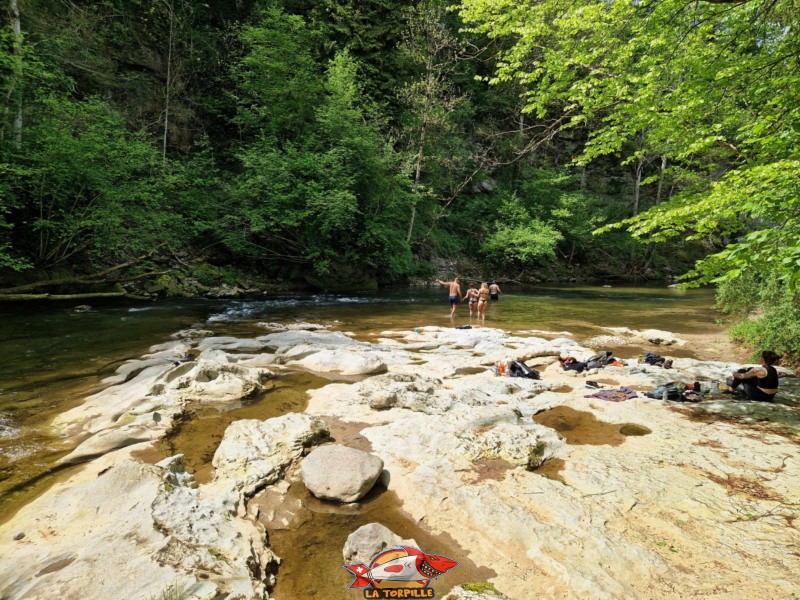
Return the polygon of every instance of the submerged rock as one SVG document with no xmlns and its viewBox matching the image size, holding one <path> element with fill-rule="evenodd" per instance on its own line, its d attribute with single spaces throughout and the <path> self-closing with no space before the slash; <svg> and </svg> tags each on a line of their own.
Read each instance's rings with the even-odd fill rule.
<svg viewBox="0 0 800 600">
<path fill-rule="evenodd" d="M 373 557 L 384 550 L 401 545 L 416 547 L 416 540 L 405 540 L 380 523 L 371 523 L 362 526 L 349 535 L 343 548 L 343 558 L 346 563 L 356 563 L 361 562 L 368 565 Z"/>
<path fill-rule="evenodd" d="M 363 451 L 338 445 L 326 445 L 313 450 L 302 462 L 300 471 L 304 483 L 311 493 L 318 498 L 346 503 L 359 500 L 370 491 L 383 470 L 383 461 L 378 457 Z"/>
</svg>

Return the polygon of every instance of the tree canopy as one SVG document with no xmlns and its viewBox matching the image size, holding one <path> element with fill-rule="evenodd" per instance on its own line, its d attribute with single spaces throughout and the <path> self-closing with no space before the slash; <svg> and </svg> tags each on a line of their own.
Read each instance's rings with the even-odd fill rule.
<svg viewBox="0 0 800 600">
<path fill-rule="evenodd" d="M 524 91 L 526 113 L 558 123 L 559 129 L 584 129 L 587 143 L 573 160 L 583 165 L 609 155 L 619 156 L 623 163 L 664 156 L 675 174 L 675 192 L 670 200 L 600 231 L 624 225 L 638 238 L 662 242 L 681 236 L 690 239 L 711 239 L 725 247 L 700 262 L 690 275 L 694 283 L 734 279 L 745 270 L 771 271 L 792 287 L 800 282 L 798 167 L 800 133 L 799 10 L 794 0 L 773 0 L 742 2 L 690 2 L 663 0 L 625 2 L 540 0 L 529 1 L 463 0 L 460 13 L 473 29 L 505 42 L 492 82 L 518 81 Z"/>
</svg>

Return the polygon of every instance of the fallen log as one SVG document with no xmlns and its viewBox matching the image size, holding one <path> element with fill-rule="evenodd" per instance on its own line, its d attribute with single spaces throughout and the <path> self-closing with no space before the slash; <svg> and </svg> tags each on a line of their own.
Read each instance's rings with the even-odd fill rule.
<svg viewBox="0 0 800 600">
<path fill-rule="evenodd" d="M 19 292 L 25 292 L 39 288 L 48 287 L 70 285 L 92 285 L 123 282 L 135 280 L 148 277 L 156 277 L 165 273 L 167 271 L 147 273 L 129 277 L 125 277 L 114 279 L 102 279 L 112 273 L 132 266 L 153 256 L 157 250 L 166 245 L 166 243 L 161 243 L 153 248 L 148 254 L 140 256 L 127 262 L 116 265 L 93 274 L 82 277 L 73 277 L 58 279 L 44 280 L 18 286 L 0 289 L 0 295 L 13 295 Z"/>
<path fill-rule="evenodd" d="M 49 294 L 45 293 L 39 294 L 0 294 L 0 302 L 11 301 L 40 300 L 79 300 L 101 298 L 124 298 L 140 300 L 150 299 L 150 298 L 125 292 L 99 292 L 95 293 L 59 294 Z"/>
</svg>

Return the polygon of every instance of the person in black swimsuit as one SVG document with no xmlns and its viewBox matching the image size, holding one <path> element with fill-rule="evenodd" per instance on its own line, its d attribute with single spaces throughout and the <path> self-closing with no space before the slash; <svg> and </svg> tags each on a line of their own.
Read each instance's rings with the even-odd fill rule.
<svg viewBox="0 0 800 600">
<path fill-rule="evenodd" d="M 476 288 L 474 283 L 471 283 L 465 295 L 462 299 L 462 301 L 468 298 L 469 302 L 470 318 L 477 316 L 478 292 Z"/>
<path fill-rule="evenodd" d="M 484 281 L 478 291 L 478 301 L 477 303 L 478 315 L 481 320 L 485 320 L 486 307 L 489 300 L 490 293 L 488 285 Z"/>
<path fill-rule="evenodd" d="M 735 390 L 740 387 L 748 399 L 759 401 L 772 401 L 778 390 L 779 380 L 775 364 L 781 359 L 774 351 L 762 351 L 759 362 L 761 366 L 757 367 L 740 369 L 732 375 L 730 382 L 731 389 Z"/>
</svg>

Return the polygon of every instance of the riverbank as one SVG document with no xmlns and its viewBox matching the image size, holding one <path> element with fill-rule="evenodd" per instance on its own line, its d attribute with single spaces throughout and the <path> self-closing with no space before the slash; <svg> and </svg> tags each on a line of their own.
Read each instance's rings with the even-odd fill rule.
<svg viewBox="0 0 800 600">
<path fill-rule="evenodd" d="M 798 586 L 795 519 L 797 491 L 796 435 L 784 425 L 750 424 L 746 418 L 692 419 L 681 412 L 695 409 L 640 397 L 617 403 L 588 398 L 583 376 L 574 377 L 558 369 L 553 358 L 566 350 L 577 357 L 593 351 L 566 337 L 521 331 L 513 335 L 491 327 L 464 330 L 428 326 L 355 337 L 327 325 L 272 325 L 255 338 L 216 337 L 192 329 L 119 368 L 119 381 L 55 421 L 60 430 L 83 440 L 64 462 L 102 455 L 28 505 L 0 528 L 0 556 L 16 556 L 14 563 L 0 562 L 0 580 L 6 597 L 52 598 L 68 590 L 93 598 L 100 587 L 124 598 L 157 594 L 179 578 L 197 599 L 225 592 L 254 597 L 293 567 L 282 567 L 264 542 L 274 525 L 247 508 L 263 494 L 285 495 L 305 451 L 331 437 L 366 446 L 384 461 L 388 491 L 396 496 L 409 520 L 435 535 L 447 533 L 448 549 L 475 564 L 475 571 L 512 597 L 639 597 L 668 598 L 715 594 L 727 598 L 780 598 Z M 210 478 L 183 473 L 179 459 L 162 461 L 156 446 L 200 403 L 221 408 L 257 394 L 270 398 L 270 387 L 286 373 L 300 370 L 340 380 L 311 391 L 308 406 L 293 406 L 294 413 L 264 421 L 234 421 L 214 451 Z M 733 365 L 678 357 L 671 372 L 627 362 L 592 376 L 609 386 L 626 385 L 642 390 L 667 380 L 717 377 Z M 540 367 L 543 381 L 496 377 L 490 365 L 513 357 Z M 318 597 L 340 598 L 348 575 L 337 565 Z M 588 422 L 605 423 L 605 432 L 576 440 L 569 434 Z M 108 582 L 104 573 L 119 572 L 110 555 L 130 557 L 125 578 Z M 635 438 L 619 433 L 626 423 L 646 428 L 651 433 Z M 337 556 L 345 540 L 333 538 L 319 553 Z M 305 544 L 302 525 L 288 533 L 296 546 Z M 702 403 L 713 415 L 719 403 Z M 150 466 L 134 457 L 149 453 Z M 562 406 L 577 414 L 552 413 Z"/>
</svg>

